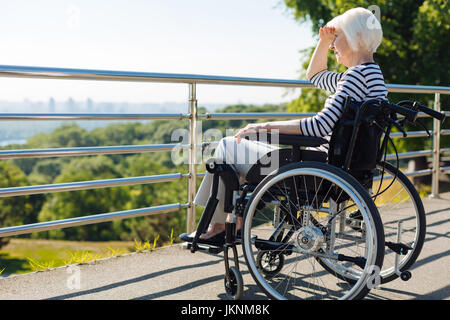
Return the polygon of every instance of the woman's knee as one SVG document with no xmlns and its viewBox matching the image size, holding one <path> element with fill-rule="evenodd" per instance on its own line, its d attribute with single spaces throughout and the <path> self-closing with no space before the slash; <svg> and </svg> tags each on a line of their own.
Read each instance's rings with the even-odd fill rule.
<svg viewBox="0 0 450 320">
<path fill-rule="evenodd" d="M 231 136 L 228 136 L 221 139 L 220 140 L 216 148 L 215 152 L 214 157 L 220 158 L 224 158 L 229 152 L 229 150 L 233 149 L 234 151 L 236 144 L 236 138 L 235 138 Z"/>
<path fill-rule="evenodd" d="M 223 138 L 222 138 L 219 143 L 221 143 L 225 145 L 235 145 L 237 143 L 237 139 L 233 136 L 227 136 Z"/>
</svg>

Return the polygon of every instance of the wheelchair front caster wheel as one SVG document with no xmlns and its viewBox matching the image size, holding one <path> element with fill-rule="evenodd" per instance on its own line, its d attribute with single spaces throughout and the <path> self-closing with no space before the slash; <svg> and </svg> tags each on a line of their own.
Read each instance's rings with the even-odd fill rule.
<svg viewBox="0 0 450 320">
<path fill-rule="evenodd" d="M 241 274 L 239 270 L 235 267 L 231 267 L 228 269 L 229 279 L 230 280 L 227 280 L 227 276 L 225 274 L 224 283 L 226 292 L 228 296 L 229 297 L 234 300 L 239 300 L 242 298 L 243 290 L 243 279 Z"/>
<path fill-rule="evenodd" d="M 280 272 L 284 265 L 284 254 L 270 251 L 259 251 L 256 258 L 257 264 L 258 269 L 266 276 L 270 277 L 274 276 Z"/>
<path fill-rule="evenodd" d="M 402 272 L 401 272 L 400 276 L 401 280 L 406 281 L 408 281 L 412 276 L 411 272 L 409 271 L 404 271 Z"/>
</svg>

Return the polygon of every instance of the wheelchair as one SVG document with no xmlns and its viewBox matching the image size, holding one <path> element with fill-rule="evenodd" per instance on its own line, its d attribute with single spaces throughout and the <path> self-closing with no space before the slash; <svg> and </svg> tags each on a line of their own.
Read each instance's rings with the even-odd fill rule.
<svg viewBox="0 0 450 320">
<path fill-rule="evenodd" d="M 272 299 L 362 299 L 371 289 L 400 277 L 403 281 L 412 278 L 409 270 L 420 254 L 425 236 L 425 214 L 422 202 L 414 186 L 399 169 L 398 161 L 396 167 L 385 160 L 389 141 L 397 153 L 389 135 L 395 126 L 406 137 L 404 127 L 407 121 L 422 124 L 417 118 L 419 110 L 443 122 L 445 116 L 416 102 L 404 101 L 394 104 L 382 99 L 372 99 L 359 103 L 348 97 L 345 102 L 344 113 L 336 125 L 329 142 L 322 138 L 290 135 L 255 134 L 245 138 L 288 146 L 268 153 L 253 165 L 242 184 L 232 166 L 213 158 L 206 161 L 206 170 L 214 175 L 210 197 L 199 221 L 195 235 L 188 245 L 191 251 L 204 250 L 211 253 L 223 252 L 225 269 L 224 284 L 227 295 L 233 299 L 241 299 L 243 294 L 243 280 L 239 266 L 237 246 L 241 245 L 248 270 L 259 287 Z M 217 191 L 220 178 L 225 186 L 225 212 L 233 214 L 233 221 L 226 224 L 224 245 L 220 247 L 208 246 L 198 243 L 199 235 L 206 231 L 217 205 Z M 311 149 L 325 143 L 330 143 L 329 154 Z M 236 217 L 243 217 L 242 230 L 236 231 Z M 231 248 L 234 265 L 231 266 L 229 254 Z M 275 160 L 276 170 L 270 170 Z"/>
</svg>

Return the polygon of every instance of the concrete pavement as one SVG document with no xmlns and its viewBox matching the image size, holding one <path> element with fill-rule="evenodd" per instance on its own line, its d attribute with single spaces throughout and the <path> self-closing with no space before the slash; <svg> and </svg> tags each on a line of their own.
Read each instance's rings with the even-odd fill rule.
<svg viewBox="0 0 450 320">
<path fill-rule="evenodd" d="M 140 299 L 174 299 L 207 300 L 226 299 L 223 276 L 224 270 L 222 254 L 211 255 L 200 252 L 193 254 L 178 244 L 146 253 L 136 253 L 98 261 L 86 265 L 68 266 L 47 271 L 0 278 L 0 300 L 15 299 L 110 299 L 117 300 Z M 372 290 L 366 299 L 432 299 L 441 300 L 450 298 L 450 193 L 441 194 L 441 199 L 423 199 L 427 217 L 427 234 L 421 255 L 412 270 L 413 278 L 405 283 L 399 279 Z M 247 270 L 243 256 L 239 257 L 244 279 L 244 299 L 258 300 L 267 298 L 258 287 Z"/>
</svg>

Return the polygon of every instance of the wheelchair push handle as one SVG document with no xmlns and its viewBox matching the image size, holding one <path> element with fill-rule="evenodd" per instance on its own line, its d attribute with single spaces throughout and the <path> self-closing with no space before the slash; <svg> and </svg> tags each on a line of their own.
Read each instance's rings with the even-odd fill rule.
<svg viewBox="0 0 450 320">
<path fill-rule="evenodd" d="M 444 113 L 441 113 L 425 106 L 415 101 L 404 100 L 399 102 L 398 105 L 405 105 L 415 110 L 422 112 L 442 122 L 444 121 L 445 117 L 446 117 Z"/>
<path fill-rule="evenodd" d="M 401 106 L 400 104 L 395 104 L 387 102 L 385 102 L 381 105 L 388 108 L 396 113 L 403 115 L 407 120 L 411 122 L 415 122 L 417 118 L 418 112 L 419 111 L 415 110 Z"/>
</svg>

